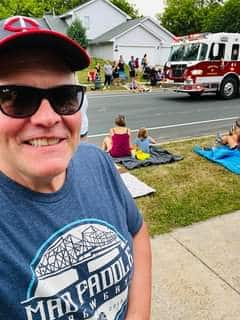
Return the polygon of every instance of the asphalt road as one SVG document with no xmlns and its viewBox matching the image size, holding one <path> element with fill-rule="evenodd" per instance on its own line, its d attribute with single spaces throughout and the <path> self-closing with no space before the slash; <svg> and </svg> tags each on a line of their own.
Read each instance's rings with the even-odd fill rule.
<svg viewBox="0 0 240 320">
<path fill-rule="evenodd" d="M 196 100 L 191 99 L 188 95 L 169 92 L 169 91 L 160 90 L 149 93 L 128 93 L 123 92 L 119 93 L 92 93 L 88 95 L 89 105 L 88 115 L 89 117 L 89 142 L 100 144 L 104 136 L 108 131 L 110 127 L 114 126 L 114 119 L 117 114 L 124 114 L 127 119 L 127 126 L 133 130 L 133 136 L 139 127 L 145 127 L 149 128 L 149 134 L 161 142 L 199 136 L 216 134 L 216 132 L 223 132 L 229 129 L 236 118 L 240 117 L 240 98 L 229 101 L 220 100 L 214 95 L 204 95 Z"/>
</svg>

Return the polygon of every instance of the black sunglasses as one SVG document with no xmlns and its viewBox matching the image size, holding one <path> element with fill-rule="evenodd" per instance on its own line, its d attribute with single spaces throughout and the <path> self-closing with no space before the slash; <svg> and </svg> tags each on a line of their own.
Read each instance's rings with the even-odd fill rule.
<svg viewBox="0 0 240 320">
<path fill-rule="evenodd" d="M 13 118 L 24 118 L 29 117 L 36 113 L 41 103 L 42 99 L 47 99 L 56 113 L 62 116 L 71 115 L 79 111 L 82 105 L 85 91 L 85 87 L 80 85 L 62 85 L 46 89 L 33 87 L 29 86 L 13 85 L 8 85 L 4 86 L 0 86 L 0 110 L 6 115 Z"/>
</svg>

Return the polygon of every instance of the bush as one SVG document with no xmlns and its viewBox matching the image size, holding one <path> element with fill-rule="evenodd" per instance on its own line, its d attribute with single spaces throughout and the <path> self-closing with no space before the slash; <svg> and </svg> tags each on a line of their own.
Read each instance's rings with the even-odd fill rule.
<svg viewBox="0 0 240 320">
<path fill-rule="evenodd" d="M 83 48 L 87 48 L 88 44 L 88 40 L 86 36 L 86 30 L 83 26 L 80 20 L 76 19 L 69 27 L 67 31 L 67 35 L 78 42 Z"/>
</svg>

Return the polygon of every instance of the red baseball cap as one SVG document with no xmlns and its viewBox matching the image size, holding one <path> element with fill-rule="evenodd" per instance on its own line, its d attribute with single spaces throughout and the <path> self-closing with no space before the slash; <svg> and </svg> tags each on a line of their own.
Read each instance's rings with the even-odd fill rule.
<svg viewBox="0 0 240 320">
<path fill-rule="evenodd" d="M 11 49 L 15 49 L 23 47 L 30 48 L 39 47 L 39 46 L 51 48 L 61 54 L 66 62 L 73 72 L 79 70 L 86 68 L 90 62 L 90 58 L 86 50 L 79 45 L 76 41 L 62 33 L 61 33 L 44 28 L 40 25 L 38 21 L 32 18 L 20 16 L 14 16 L 0 22 L 0 52 Z"/>
</svg>

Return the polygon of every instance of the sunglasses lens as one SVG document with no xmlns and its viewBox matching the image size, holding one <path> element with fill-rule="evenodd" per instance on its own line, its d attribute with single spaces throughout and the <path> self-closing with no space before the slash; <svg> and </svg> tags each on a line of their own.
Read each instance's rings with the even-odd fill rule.
<svg viewBox="0 0 240 320">
<path fill-rule="evenodd" d="M 65 85 L 67 86 L 63 86 L 56 88 L 52 88 L 49 95 L 49 100 L 51 104 L 55 111 L 56 112 L 61 115 L 71 115 L 77 112 L 81 107 L 83 99 L 83 88 L 80 86 L 70 86 Z"/>
<path fill-rule="evenodd" d="M 10 87 L 2 88 L 0 91 L 0 106 L 4 114 L 9 115 L 7 116 L 18 118 L 22 118 L 30 116 L 36 111 L 39 105 L 39 101 L 38 97 L 35 93 L 31 88 L 23 87 L 16 87 L 12 86 L 14 87 Z"/>
<path fill-rule="evenodd" d="M 48 99 L 54 111 L 60 115 L 71 115 L 77 112 L 81 107 L 83 100 L 84 91 L 83 87 L 75 85 L 65 85 L 57 87 L 46 89 L 37 88 L 24 86 L 16 86 L 8 86 L 0 87 L 0 108 L 5 115 L 16 118 L 23 118 L 31 116 L 37 111 L 41 103 L 44 98 Z"/>
</svg>

